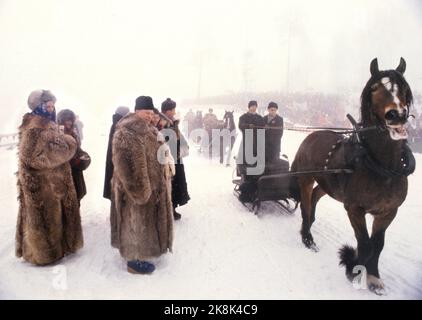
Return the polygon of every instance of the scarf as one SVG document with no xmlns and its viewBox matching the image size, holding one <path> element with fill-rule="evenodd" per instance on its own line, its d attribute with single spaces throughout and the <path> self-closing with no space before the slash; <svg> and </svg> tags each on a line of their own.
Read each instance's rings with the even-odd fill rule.
<svg viewBox="0 0 422 320">
<path fill-rule="evenodd" d="M 53 122 L 57 121 L 56 120 L 56 112 L 54 111 L 51 113 L 48 112 L 46 108 L 46 106 L 44 103 L 40 105 L 33 110 L 32 114 L 40 116 L 48 119 Z"/>
</svg>

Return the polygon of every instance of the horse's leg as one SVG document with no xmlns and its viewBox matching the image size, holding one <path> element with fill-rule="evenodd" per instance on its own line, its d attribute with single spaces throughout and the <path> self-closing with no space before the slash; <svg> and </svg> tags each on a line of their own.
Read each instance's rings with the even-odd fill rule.
<svg viewBox="0 0 422 320">
<path fill-rule="evenodd" d="M 371 240 L 373 247 L 373 254 L 367 264 L 367 271 L 368 275 L 367 280 L 368 288 L 372 291 L 377 293 L 384 288 L 384 284 L 380 279 L 378 267 L 379 257 L 382 250 L 384 246 L 385 232 L 388 227 L 391 223 L 395 217 L 397 213 L 397 209 L 396 209 L 382 215 L 375 215 L 373 224 L 372 229 Z"/>
<path fill-rule="evenodd" d="M 301 198 L 300 204 L 302 217 L 302 227 L 301 229 L 302 241 L 308 249 L 315 246 L 312 235 L 310 229 L 312 224 L 311 220 L 312 210 L 312 195 L 313 191 L 314 179 L 309 177 L 302 177 L 298 178 L 298 182 L 300 190 Z"/>
<path fill-rule="evenodd" d="M 212 159 L 212 133 L 210 130 L 208 133 L 208 155 L 209 159 Z"/>
<path fill-rule="evenodd" d="M 220 151 L 220 155 L 219 153 L 220 160 L 220 164 L 223 164 L 224 158 L 224 141 L 223 137 L 220 136 L 220 147 L 219 145 Z"/>
<path fill-rule="evenodd" d="M 354 267 L 360 265 L 358 266 L 366 267 L 367 264 L 373 253 L 372 244 L 370 240 L 366 224 L 365 215 L 365 210 L 359 207 L 355 207 L 347 206 L 346 208 L 348 215 L 349 219 L 354 230 L 355 236 L 357 240 L 357 254 L 356 250 L 348 246 L 344 246 L 340 251 L 340 264 L 346 266 L 346 274 L 349 280 L 353 281 L 354 275 Z"/>
<path fill-rule="evenodd" d="M 226 162 L 226 166 L 230 166 L 231 156 L 233 147 L 235 142 L 235 138 L 233 137 L 231 137 L 231 139 L 229 149 L 227 153 Z"/>
<path fill-rule="evenodd" d="M 322 190 L 322 189 L 318 184 L 313 190 L 312 194 L 311 209 L 311 227 L 315 220 L 316 206 L 321 197 L 322 197 L 327 194 L 326 193 L 326 192 Z"/>
</svg>

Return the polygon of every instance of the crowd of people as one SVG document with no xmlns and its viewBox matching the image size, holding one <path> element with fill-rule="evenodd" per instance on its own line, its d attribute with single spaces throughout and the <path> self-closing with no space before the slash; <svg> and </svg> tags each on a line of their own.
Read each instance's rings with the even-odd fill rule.
<svg viewBox="0 0 422 320">
<path fill-rule="evenodd" d="M 107 154 L 103 197 L 110 200 L 111 245 L 119 250 L 127 265 L 128 272 L 139 274 L 152 273 L 155 269 L 154 260 L 172 249 L 173 235 L 173 221 L 182 218 L 175 208 L 185 205 L 190 199 L 187 187 L 183 158 L 188 155 L 188 144 L 178 127 L 179 123 L 175 118 L 176 102 L 168 98 L 161 105 L 161 111 L 155 108 L 151 96 L 140 96 L 136 100 L 133 114 L 127 107 L 118 107 L 112 118 Z M 55 108 L 56 98 L 49 90 L 36 90 L 31 93 L 28 99 L 29 113 L 25 114 L 19 130 L 19 157 L 18 178 L 19 208 L 16 235 L 16 255 L 36 265 L 49 265 L 83 247 L 83 237 L 80 210 L 80 201 L 87 192 L 83 174 L 90 164 L 90 155 L 81 148 L 82 126 L 74 112 L 68 109 L 61 110 L 56 116 Z"/>
</svg>

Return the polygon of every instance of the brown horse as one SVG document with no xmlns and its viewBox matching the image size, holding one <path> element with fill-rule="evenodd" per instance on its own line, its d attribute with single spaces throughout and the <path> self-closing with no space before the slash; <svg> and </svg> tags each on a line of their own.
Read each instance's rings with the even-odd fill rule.
<svg viewBox="0 0 422 320">
<path fill-rule="evenodd" d="M 378 260 L 384 245 L 385 231 L 396 216 L 398 209 L 406 198 L 408 185 L 407 175 L 414 171 L 414 162 L 405 159 L 414 159 L 406 143 L 407 134 L 404 126 L 409 115 L 409 110 L 413 99 L 411 90 L 403 75 L 407 64 L 402 57 L 399 66 L 394 70 L 379 71 L 377 58 L 371 62 L 370 68 L 371 76 L 361 95 L 361 117 L 360 128 L 354 136 L 354 142 L 343 135 L 330 131 L 320 131 L 310 134 L 302 143 L 292 164 L 292 171 L 323 170 L 349 167 L 353 169 L 353 173 L 342 173 L 338 174 L 320 173 L 308 175 L 299 175 L 292 183 L 292 193 L 294 198 L 299 201 L 303 220 L 301 230 L 302 240 L 307 248 L 316 248 L 310 229 L 315 219 L 315 210 L 317 202 L 326 194 L 343 203 L 357 239 L 357 250 L 345 245 L 340 251 L 340 264 L 346 267 L 346 275 L 352 281 L 355 266 L 362 266 L 366 268 L 367 276 L 367 287 L 377 293 L 381 293 L 383 286 L 378 269 Z M 365 216 L 368 212 L 374 216 L 371 237 L 368 233 Z"/>
</svg>

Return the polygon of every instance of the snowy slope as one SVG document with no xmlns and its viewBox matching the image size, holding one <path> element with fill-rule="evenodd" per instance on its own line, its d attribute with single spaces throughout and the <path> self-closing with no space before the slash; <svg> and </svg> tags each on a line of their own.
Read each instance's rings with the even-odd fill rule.
<svg viewBox="0 0 422 320">
<path fill-rule="evenodd" d="M 420 192 L 422 185 L 422 171 L 418 170 L 410 177 L 409 194 L 396 219 L 387 231 L 385 248 L 381 256 L 380 271 L 387 288 L 387 295 L 380 297 L 365 290 L 357 290 L 347 281 L 343 270 L 338 265 L 337 251 L 343 243 L 355 244 L 352 228 L 341 204 L 327 197 L 321 200 L 317 209 L 317 220 L 313 227 L 314 238 L 321 250 L 317 253 L 311 252 L 302 245 L 299 233 L 301 221 L 299 210 L 292 216 L 281 214 L 272 204 L 265 205 L 259 217 L 255 216 L 242 206 L 234 196 L 231 182 L 233 168 L 227 168 L 203 158 L 195 152 L 194 147 L 186 163 L 188 185 L 192 200 L 180 210 L 183 218 L 175 223 L 174 252 L 162 258 L 155 273 L 149 276 L 140 276 L 127 273 L 124 262 L 117 251 L 110 246 L 109 225 L 109 202 L 102 198 L 104 166 L 109 124 L 106 120 L 95 127 L 86 128 L 84 146 L 94 160 L 85 174 L 89 194 L 83 199 L 81 211 L 83 222 L 85 245 L 77 254 L 67 257 L 55 266 L 35 267 L 14 256 L 14 237 L 17 209 L 15 178 L 16 164 L 16 150 L 0 149 L 1 172 L 0 215 L 0 298 L 103 299 L 133 298 L 138 299 L 422 299 L 422 235 L 420 228 L 422 221 Z M 281 149 L 288 154 L 291 161 L 305 134 L 286 131 Z M 422 163 L 422 155 L 417 155 L 418 164 Z"/>
</svg>

